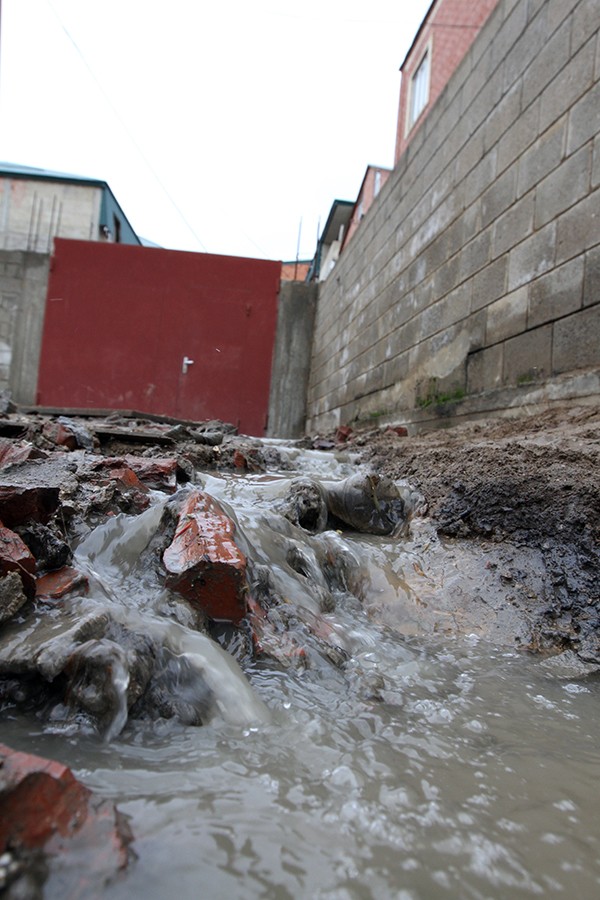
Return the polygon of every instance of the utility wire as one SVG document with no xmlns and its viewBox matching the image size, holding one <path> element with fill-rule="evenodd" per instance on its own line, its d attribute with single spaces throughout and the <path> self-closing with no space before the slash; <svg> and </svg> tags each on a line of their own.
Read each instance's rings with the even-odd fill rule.
<svg viewBox="0 0 600 900">
<path fill-rule="evenodd" d="M 147 167 L 181 219 L 204 252 L 208 252 L 205 246 L 180 208 L 155 170 L 139 144 L 129 129 L 126 123 L 112 102 L 109 96 L 87 61 L 82 51 L 60 17 L 50 0 L 46 1 L 67 37 L 72 44 L 87 70 L 119 123 L 129 138 L 131 142 L 145 163 Z"/>
</svg>

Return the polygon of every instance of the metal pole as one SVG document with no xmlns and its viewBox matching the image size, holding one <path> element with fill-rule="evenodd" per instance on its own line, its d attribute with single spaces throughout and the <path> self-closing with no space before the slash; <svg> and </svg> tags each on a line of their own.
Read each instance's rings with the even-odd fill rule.
<svg viewBox="0 0 600 900">
<path fill-rule="evenodd" d="M 298 265 L 301 234 L 302 226 L 302 217 L 300 218 L 298 236 L 296 257 L 294 273 L 294 281 L 298 280 L 297 279 Z"/>
</svg>

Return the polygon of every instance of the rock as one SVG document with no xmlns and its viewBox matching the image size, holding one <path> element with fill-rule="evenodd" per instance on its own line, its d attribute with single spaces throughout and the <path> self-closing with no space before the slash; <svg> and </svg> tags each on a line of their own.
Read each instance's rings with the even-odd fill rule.
<svg viewBox="0 0 600 900">
<path fill-rule="evenodd" d="M 81 593 L 86 593 L 88 588 L 88 581 L 87 577 L 76 569 L 70 566 L 65 566 L 55 571 L 49 572 L 44 575 L 37 578 L 36 583 L 36 598 L 44 600 L 48 599 L 53 600 L 59 599 L 72 592 L 77 591 Z"/>
<path fill-rule="evenodd" d="M 4 576 L 13 571 L 17 572 L 22 582 L 23 589 L 28 597 L 33 597 L 35 590 L 34 574 L 36 569 L 36 560 L 22 539 L 14 532 L 0 524 L 0 576 Z"/>
<path fill-rule="evenodd" d="M 392 479 L 374 474 L 366 474 L 358 473 L 336 484 L 329 482 L 325 485 L 326 502 L 330 512 L 341 521 L 360 532 L 379 535 L 391 534 L 406 518 L 404 499 L 397 485 Z"/>
<path fill-rule="evenodd" d="M 17 861 L 23 854 L 25 861 L 31 851 L 43 851 L 51 870 L 53 858 L 58 858 L 56 865 L 61 868 L 61 896 L 98 896 L 105 881 L 128 864 L 128 849 L 132 836 L 126 821 L 111 802 L 97 797 L 76 779 L 70 769 L 58 762 L 15 751 L 0 743 L 0 851 L 4 853 L 10 848 Z M 23 885 L 17 880 L 28 872 L 13 868 L 14 879 L 10 896 L 36 897 L 42 895 L 33 892 L 25 877 Z"/>
<path fill-rule="evenodd" d="M 292 524 L 297 525 L 307 531 L 314 533 L 322 531 L 326 527 L 328 512 L 327 505 L 325 501 L 325 493 L 317 481 L 306 478 L 292 481 L 288 494 L 278 507 L 280 511 Z"/>
<path fill-rule="evenodd" d="M 10 571 L 4 577 L 0 578 L 0 624 L 13 617 L 25 603 L 27 601 L 27 597 L 23 589 L 23 584 L 20 576 L 17 571 Z"/>
<path fill-rule="evenodd" d="M 40 523 L 33 522 L 28 525 L 16 527 L 16 531 L 36 559 L 38 571 L 60 569 L 72 560 L 72 552 L 68 544 L 50 528 Z"/>
<path fill-rule="evenodd" d="M 214 499 L 204 492 L 194 490 L 189 494 L 180 511 L 178 523 L 172 543 L 164 552 L 163 560 L 167 573 L 167 586 L 179 592 L 194 605 L 200 607 L 212 619 L 237 623 L 246 615 L 245 589 L 246 585 L 246 559 L 233 540 L 235 529 L 234 523 L 222 510 Z"/>
<path fill-rule="evenodd" d="M 12 400 L 10 391 L 4 389 L 0 391 L 0 415 L 8 415 L 17 411 L 17 406 Z"/>
</svg>

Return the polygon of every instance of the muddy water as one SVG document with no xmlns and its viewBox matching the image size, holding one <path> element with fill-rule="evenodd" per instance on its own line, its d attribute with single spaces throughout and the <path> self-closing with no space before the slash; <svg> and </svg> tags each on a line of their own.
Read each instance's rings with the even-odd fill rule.
<svg viewBox="0 0 600 900">
<path fill-rule="evenodd" d="M 89 786 L 114 801 L 131 820 L 137 857 L 121 880 L 103 888 L 102 897 L 255 898 L 468 898 L 548 896 L 597 897 L 600 891 L 600 827 L 595 790 L 600 770 L 599 680 L 559 669 L 491 639 L 493 632 L 474 617 L 451 629 L 441 599 L 443 588 L 426 569 L 427 552 L 448 556 L 436 571 L 447 585 L 464 561 L 420 531 L 398 540 L 329 535 L 327 539 L 352 560 L 359 575 L 354 594 L 339 592 L 335 611 L 325 616 L 349 658 L 339 667 L 312 648 L 308 668 L 284 668 L 267 662 L 237 665 L 231 656 L 183 625 L 160 618 L 165 596 L 137 561 L 159 518 L 154 509 L 137 520 L 121 518 L 91 535 L 79 549 L 79 561 L 93 576 L 87 608 L 109 604 L 123 622 L 143 621 L 147 630 L 165 629 L 165 639 L 204 673 L 211 671 L 216 704 L 210 724 L 196 729 L 167 722 L 113 722 L 106 742 L 21 719 L 3 724 L 3 741 L 63 760 Z M 319 539 L 305 538 L 272 513 L 289 480 L 287 475 L 230 478 L 203 477 L 204 485 L 234 514 L 245 551 L 269 565 L 281 595 L 313 612 L 319 607 L 305 577 L 291 572 L 284 559 L 294 544 L 310 569 L 319 551 Z M 434 597 L 440 626 L 426 631 L 420 613 Z M 310 464 L 324 478 L 343 477 L 345 469 L 328 470 L 323 456 L 312 456 Z M 62 897 L 58 873 L 47 884 L 46 897 Z M 474 593 L 481 590 L 471 550 L 464 563 L 472 572 Z"/>
</svg>

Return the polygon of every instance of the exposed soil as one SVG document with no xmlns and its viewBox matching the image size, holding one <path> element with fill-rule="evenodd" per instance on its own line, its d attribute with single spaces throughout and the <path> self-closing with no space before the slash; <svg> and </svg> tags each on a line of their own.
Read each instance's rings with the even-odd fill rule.
<svg viewBox="0 0 600 900">
<path fill-rule="evenodd" d="M 401 437 L 391 430 L 352 435 L 349 442 L 376 471 L 412 482 L 424 494 L 429 514 L 438 534 L 457 541 L 474 540 L 483 548 L 491 544 L 538 551 L 545 567 L 543 590 L 516 592 L 535 620 L 532 638 L 534 646 L 576 649 L 580 658 L 597 662 L 600 658 L 600 410 L 599 406 L 572 408 L 553 408 L 543 414 L 465 425 L 416 437 Z M 502 580 L 522 586 L 531 574 L 514 567 L 508 551 Z"/>
</svg>

